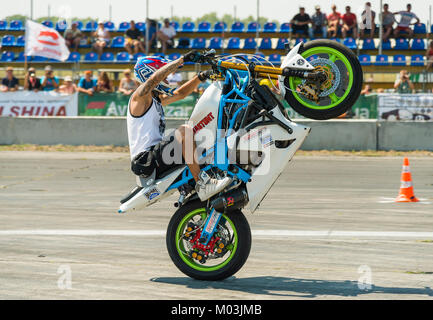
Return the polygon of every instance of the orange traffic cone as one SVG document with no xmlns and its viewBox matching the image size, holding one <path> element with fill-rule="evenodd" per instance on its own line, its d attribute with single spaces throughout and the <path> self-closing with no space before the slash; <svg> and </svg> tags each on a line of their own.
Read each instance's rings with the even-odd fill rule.
<svg viewBox="0 0 433 320">
<path fill-rule="evenodd" d="M 415 197 L 413 189 L 413 185 L 410 170 L 408 157 L 404 157 L 403 165 L 401 177 L 401 182 L 400 191 L 398 196 L 395 201 L 396 202 L 418 202 L 419 200 Z"/>
</svg>

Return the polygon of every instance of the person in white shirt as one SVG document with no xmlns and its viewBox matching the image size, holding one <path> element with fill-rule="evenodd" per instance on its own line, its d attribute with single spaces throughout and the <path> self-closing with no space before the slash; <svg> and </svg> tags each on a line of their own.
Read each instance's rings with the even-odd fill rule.
<svg viewBox="0 0 433 320">
<path fill-rule="evenodd" d="M 95 38 L 95 41 L 93 45 L 93 49 L 100 55 L 102 54 L 105 47 L 107 47 L 110 42 L 110 34 L 108 30 L 105 27 L 103 22 L 99 22 L 97 30 L 93 33 L 93 37 Z"/>
<path fill-rule="evenodd" d="M 411 4 L 407 4 L 407 11 L 405 11 L 395 12 L 394 15 L 399 14 L 400 16 L 400 21 L 397 26 L 397 27 L 394 31 L 394 35 L 396 38 L 399 37 L 399 32 L 404 31 L 408 33 L 409 38 L 412 38 L 413 34 L 413 30 L 409 26 L 412 25 L 416 24 L 420 22 L 419 18 L 412 12 L 411 11 Z M 412 19 L 416 19 L 416 23 L 411 23 Z M 405 34 L 401 34 L 400 37 L 404 35 Z"/>
<path fill-rule="evenodd" d="M 170 23 L 169 19 L 164 19 L 164 24 L 161 28 L 157 33 L 157 37 L 161 42 L 162 48 L 162 52 L 165 56 L 167 47 L 172 47 L 174 44 L 174 37 L 176 36 L 176 32 L 173 26 L 170 25 Z"/>
</svg>

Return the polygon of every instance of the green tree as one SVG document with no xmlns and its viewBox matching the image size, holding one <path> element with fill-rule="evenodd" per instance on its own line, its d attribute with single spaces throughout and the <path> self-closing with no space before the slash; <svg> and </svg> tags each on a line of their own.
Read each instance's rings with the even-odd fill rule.
<svg viewBox="0 0 433 320">
<path fill-rule="evenodd" d="M 29 17 L 24 15 L 17 14 L 15 15 L 8 16 L 4 19 L 9 23 L 10 21 L 17 20 L 22 21 L 24 24 L 26 20 L 30 18 Z"/>
</svg>

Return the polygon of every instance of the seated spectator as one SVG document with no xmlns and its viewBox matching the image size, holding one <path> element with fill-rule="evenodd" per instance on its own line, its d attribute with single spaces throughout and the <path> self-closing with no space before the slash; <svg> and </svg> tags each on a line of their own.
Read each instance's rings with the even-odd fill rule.
<svg viewBox="0 0 433 320">
<path fill-rule="evenodd" d="M 145 40 L 144 39 L 144 44 L 145 50 L 148 44 L 149 46 L 148 50 L 150 50 L 150 48 L 155 47 L 156 43 L 156 39 L 157 37 L 156 33 L 157 31 L 156 27 L 157 25 L 156 21 L 151 19 L 147 19 L 146 22 L 146 26 L 149 26 L 148 31 L 147 29 L 143 32 Z M 147 33 L 147 37 L 146 39 L 146 35 Z"/>
<path fill-rule="evenodd" d="M 328 22 L 328 35 L 333 38 L 337 37 L 338 32 L 340 27 L 341 27 L 340 24 L 341 15 L 340 13 L 336 11 L 336 6 L 335 4 L 331 7 L 332 11 L 333 12 L 329 14 L 327 18 Z"/>
<path fill-rule="evenodd" d="M 53 71 L 50 65 L 45 66 L 45 74 L 41 79 L 41 87 L 43 91 L 50 91 L 57 90 L 59 86 L 59 78 L 56 76 L 54 76 Z"/>
<path fill-rule="evenodd" d="M 123 77 L 120 82 L 118 91 L 123 94 L 126 95 L 131 95 L 135 90 L 138 86 L 137 82 L 134 80 L 132 78 L 130 69 L 125 69 L 123 72 Z"/>
<path fill-rule="evenodd" d="M 412 25 L 416 24 L 420 22 L 419 18 L 412 12 L 411 11 L 411 4 L 407 4 L 407 11 L 403 11 L 395 12 L 394 15 L 399 14 L 400 16 L 400 23 L 399 21 L 397 27 L 394 31 L 394 34 L 395 38 L 403 36 L 405 34 L 399 34 L 403 31 L 408 33 L 408 38 L 412 38 L 413 34 L 413 30 L 409 26 Z M 416 22 L 412 23 L 410 22 L 414 19 L 416 19 Z"/>
<path fill-rule="evenodd" d="M 114 90 L 112 83 L 108 76 L 107 72 L 103 71 L 99 73 L 99 75 L 96 86 L 96 92 L 113 92 Z"/>
<path fill-rule="evenodd" d="M 398 79 L 396 79 L 394 86 L 395 91 L 402 94 L 403 93 L 415 93 L 415 89 L 414 85 L 410 79 L 409 80 L 409 75 L 407 70 L 402 70 L 401 69 L 400 74 Z"/>
<path fill-rule="evenodd" d="M 393 13 L 389 11 L 389 7 L 387 3 L 383 5 L 383 10 L 382 15 L 383 13 L 383 19 L 382 23 L 383 27 L 383 41 L 388 41 L 390 37 L 393 32 L 393 25 L 395 21 L 395 18 Z"/>
<path fill-rule="evenodd" d="M 99 22 L 98 25 L 97 30 L 92 34 L 95 38 L 93 46 L 93 49 L 100 55 L 102 54 L 104 49 L 110 42 L 110 34 L 108 30 L 105 27 L 103 22 Z"/>
<path fill-rule="evenodd" d="M 321 8 L 318 4 L 315 8 L 316 12 L 312 15 L 311 20 L 312 27 L 309 29 L 309 33 L 310 39 L 314 38 L 314 34 L 318 33 L 322 35 L 322 39 L 327 37 L 327 19 L 326 14 L 321 12 Z"/>
<path fill-rule="evenodd" d="M 78 84 L 78 92 L 86 93 L 87 94 L 91 96 L 95 92 L 96 88 L 96 81 L 97 80 L 93 79 L 93 74 L 91 70 L 86 70 L 84 73 L 84 77 L 81 78 Z"/>
<path fill-rule="evenodd" d="M 167 80 L 169 84 L 169 85 L 176 86 L 180 85 L 180 82 L 182 82 L 182 76 L 181 74 L 177 72 L 174 72 L 167 76 Z"/>
<path fill-rule="evenodd" d="M 376 25 L 375 24 L 375 17 L 376 13 L 371 8 L 371 4 L 372 3 L 368 2 L 365 5 L 365 9 L 362 13 L 361 15 L 362 21 L 362 26 L 363 26 L 360 31 L 360 37 L 363 38 L 365 34 L 370 33 L 370 38 L 373 39 Z"/>
<path fill-rule="evenodd" d="M 427 65 L 427 69 L 431 68 L 433 65 L 433 39 L 431 42 L 430 40 L 429 47 L 427 49 L 426 55 Z"/>
<path fill-rule="evenodd" d="M 125 48 L 130 55 L 137 53 L 140 51 L 143 52 L 145 51 L 143 44 L 141 40 L 142 36 L 142 33 L 136 28 L 135 21 L 131 20 L 130 23 L 130 27 L 125 33 Z"/>
<path fill-rule="evenodd" d="M 308 14 L 305 13 L 305 7 L 301 7 L 299 8 L 300 12 L 299 13 L 295 15 L 291 21 L 292 27 L 292 32 L 296 35 L 294 36 L 299 37 L 299 35 L 307 36 L 308 34 L 308 24 L 312 22 Z"/>
<path fill-rule="evenodd" d="M 343 22 L 342 30 L 342 34 L 343 38 L 345 38 L 349 35 L 356 39 L 358 37 L 357 30 L 357 19 L 355 14 L 351 12 L 351 8 L 350 6 L 346 6 L 345 8 L 346 12 L 341 17 L 341 18 Z"/>
<path fill-rule="evenodd" d="M 373 92 L 371 86 L 368 84 L 366 84 L 364 88 L 361 92 L 360 94 L 362 95 L 371 94 Z"/>
<path fill-rule="evenodd" d="M 40 79 L 36 77 L 35 68 L 31 67 L 30 67 L 27 72 L 24 80 L 24 90 L 32 91 L 36 92 L 40 90 L 41 90 L 41 83 Z"/>
<path fill-rule="evenodd" d="M 64 80 L 64 81 L 63 85 L 60 86 L 59 91 L 61 93 L 68 94 L 72 94 L 76 92 L 78 90 L 76 86 L 73 82 L 71 77 L 70 76 L 66 76 Z"/>
<path fill-rule="evenodd" d="M 170 25 L 170 23 L 169 19 L 164 19 L 164 24 L 161 28 L 157 33 L 157 38 L 160 40 L 162 48 L 162 52 L 165 56 L 167 47 L 171 48 L 174 44 L 174 37 L 176 36 L 176 32 L 173 26 Z"/>
<path fill-rule="evenodd" d="M 10 67 L 10 66 L 6 68 L 6 77 L 2 79 L 2 81 L 0 89 L 1 92 L 5 92 L 10 91 L 10 92 L 17 91 L 18 89 L 18 80 L 13 74 L 13 67 Z"/>
<path fill-rule="evenodd" d="M 71 28 L 67 29 L 64 33 L 65 42 L 67 46 L 70 50 L 77 51 L 81 40 L 83 36 L 82 32 L 77 28 L 77 23 L 73 22 L 75 23 L 72 23 Z"/>
</svg>

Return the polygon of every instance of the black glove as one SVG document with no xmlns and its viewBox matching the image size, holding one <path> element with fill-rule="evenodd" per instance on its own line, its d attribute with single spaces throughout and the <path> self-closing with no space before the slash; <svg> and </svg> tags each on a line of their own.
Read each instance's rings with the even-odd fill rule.
<svg viewBox="0 0 433 320">
<path fill-rule="evenodd" d="M 208 79 L 210 79 L 210 77 L 214 74 L 212 69 L 210 69 L 208 70 L 199 72 L 197 75 L 200 81 L 202 81 L 202 82 Z"/>
<path fill-rule="evenodd" d="M 194 50 L 189 52 L 183 56 L 184 62 L 198 62 L 201 56 L 201 54 L 196 50 Z"/>
</svg>

